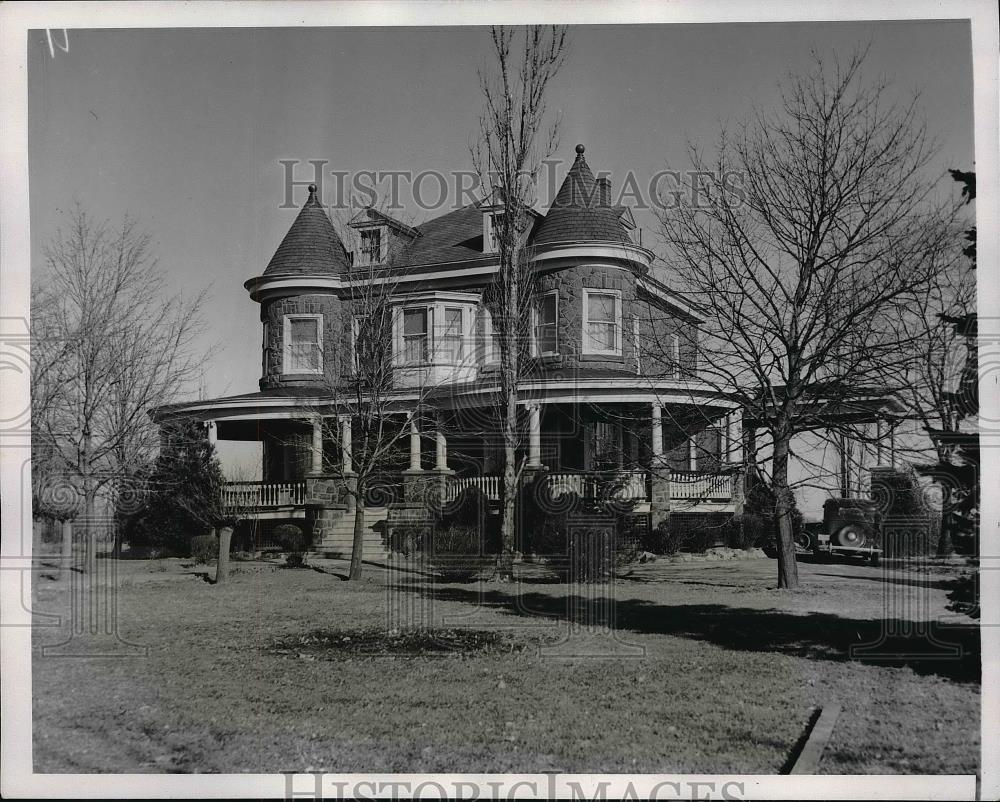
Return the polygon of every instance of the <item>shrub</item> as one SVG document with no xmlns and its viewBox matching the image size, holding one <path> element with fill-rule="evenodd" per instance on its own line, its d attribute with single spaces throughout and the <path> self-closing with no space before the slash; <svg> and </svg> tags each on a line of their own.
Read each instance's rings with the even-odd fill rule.
<svg viewBox="0 0 1000 802">
<path fill-rule="evenodd" d="M 307 545 L 307 541 L 300 527 L 293 524 L 283 524 L 275 528 L 274 537 L 283 551 L 287 552 L 286 563 L 287 567 L 302 567 L 304 563 L 303 553 Z"/>
<path fill-rule="evenodd" d="M 190 555 L 197 564 L 205 564 L 216 558 L 218 554 L 219 542 L 216 534 L 207 534 L 193 537 L 190 542 Z"/>
<path fill-rule="evenodd" d="M 767 523 L 763 518 L 751 513 L 734 516 L 726 523 L 724 529 L 725 542 L 728 547 L 739 549 L 749 549 L 762 545 L 769 534 Z"/>
<path fill-rule="evenodd" d="M 662 521 L 657 527 L 646 532 L 642 540 L 643 549 L 658 555 L 672 555 L 679 552 L 685 540 L 685 531 L 680 528 L 672 528 Z"/>
<path fill-rule="evenodd" d="M 424 526 L 410 525 L 393 526 L 389 538 L 389 550 L 408 556 L 422 549 L 427 536 L 428 528 Z"/>
<path fill-rule="evenodd" d="M 450 581 L 470 581 L 485 567 L 495 562 L 495 555 L 486 551 L 482 531 L 473 526 L 455 523 L 445 526 L 435 527 L 427 532 L 424 542 L 425 554 L 440 576 Z"/>
<path fill-rule="evenodd" d="M 464 527 L 481 534 L 481 548 L 484 553 L 498 554 L 501 548 L 499 527 L 495 517 L 490 515 L 490 501 L 484 492 L 478 488 L 470 486 L 463 489 L 457 498 L 443 509 L 436 523 L 436 528 L 445 529 L 452 527 Z"/>
</svg>

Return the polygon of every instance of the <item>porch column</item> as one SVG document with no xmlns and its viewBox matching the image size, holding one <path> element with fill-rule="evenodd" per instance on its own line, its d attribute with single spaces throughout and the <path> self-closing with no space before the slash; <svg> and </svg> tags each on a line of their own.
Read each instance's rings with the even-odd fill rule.
<svg viewBox="0 0 1000 802">
<path fill-rule="evenodd" d="M 344 474 L 353 473 L 352 448 L 352 418 L 349 416 L 344 416 L 340 419 L 341 427 L 341 447 L 342 471 Z"/>
<path fill-rule="evenodd" d="M 651 452 L 649 480 L 650 502 L 650 527 L 655 529 L 668 522 L 670 514 L 670 472 L 664 455 L 663 442 L 662 407 L 660 403 L 654 402 L 651 408 Z"/>
<path fill-rule="evenodd" d="M 436 461 L 435 468 L 440 471 L 448 471 L 447 458 L 447 442 L 440 414 L 437 420 L 435 435 L 436 443 Z"/>
<path fill-rule="evenodd" d="M 529 422 L 529 459 L 527 465 L 528 468 L 541 468 L 541 437 L 540 414 L 540 405 L 536 403 L 528 406 Z"/>
<path fill-rule="evenodd" d="M 323 445 L 322 438 L 323 432 L 322 417 L 318 417 L 313 420 L 312 425 L 311 467 L 311 474 L 322 474 L 322 465 Z"/>
<path fill-rule="evenodd" d="M 692 435 L 689 439 L 688 469 L 693 472 L 697 470 L 697 453 L 698 449 L 696 440 L 696 436 Z"/>
<path fill-rule="evenodd" d="M 652 449 L 652 454 L 654 458 L 661 457 L 663 453 L 662 407 L 657 403 L 652 404 L 652 423 L 651 427 Z"/>
<path fill-rule="evenodd" d="M 414 471 L 421 471 L 421 466 L 420 461 L 421 451 L 420 434 L 416 418 L 416 412 L 410 419 L 410 432 L 409 436 L 410 456 L 410 461 L 409 470 Z"/>
<path fill-rule="evenodd" d="M 217 448 L 217 424 L 213 419 L 205 422 L 208 442 L 213 448 Z"/>
<path fill-rule="evenodd" d="M 876 465 L 881 466 L 885 465 L 886 453 L 886 445 L 885 440 L 886 434 L 884 421 L 879 417 L 876 421 Z"/>
</svg>

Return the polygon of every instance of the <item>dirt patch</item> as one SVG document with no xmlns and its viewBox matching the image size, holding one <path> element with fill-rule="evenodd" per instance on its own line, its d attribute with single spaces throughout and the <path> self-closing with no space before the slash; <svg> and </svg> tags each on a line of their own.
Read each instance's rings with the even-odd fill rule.
<svg viewBox="0 0 1000 802">
<path fill-rule="evenodd" d="M 353 658 L 406 657 L 457 657 L 465 655 L 521 655 L 555 639 L 536 636 L 515 638 L 509 633 L 499 630 L 457 629 L 439 629 L 348 630 L 316 631 L 290 638 L 276 639 L 268 650 L 275 655 L 305 659 L 335 660 Z"/>
</svg>

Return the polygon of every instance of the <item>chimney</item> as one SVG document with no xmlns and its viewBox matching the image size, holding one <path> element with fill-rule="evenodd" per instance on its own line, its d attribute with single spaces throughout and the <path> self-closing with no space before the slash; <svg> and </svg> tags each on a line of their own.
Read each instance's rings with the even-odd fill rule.
<svg viewBox="0 0 1000 802">
<path fill-rule="evenodd" d="M 598 204 L 602 207 L 611 207 L 611 186 L 610 179 L 603 177 L 598 177 L 596 180 L 598 192 Z"/>
</svg>

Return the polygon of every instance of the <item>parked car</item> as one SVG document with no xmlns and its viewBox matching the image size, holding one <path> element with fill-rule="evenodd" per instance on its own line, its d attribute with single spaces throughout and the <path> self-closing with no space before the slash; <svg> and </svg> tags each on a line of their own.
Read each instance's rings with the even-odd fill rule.
<svg viewBox="0 0 1000 802">
<path fill-rule="evenodd" d="M 817 558 L 828 559 L 834 555 L 849 556 L 861 556 L 869 559 L 873 565 L 877 565 L 882 552 L 881 539 L 882 531 L 881 522 L 876 503 L 869 499 L 847 498 L 827 499 L 824 505 L 824 518 L 822 523 L 805 523 L 795 537 L 795 549 L 797 554 L 811 554 Z M 775 532 L 763 546 L 764 553 L 771 558 L 777 557 L 778 551 Z"/>
<path fill-rule="evenodd" d="M 881 518 L 876 503 L 870 499 L 848 498 L 830 498 L 824 504 L 824 516 L 823 525 L 812 546 L 813 554 L 818 557 L 828 557 L 833 555 L 860 556 L 867 558 L 876 566 L 882 553 L 882 535 Z"/>
</svg>

